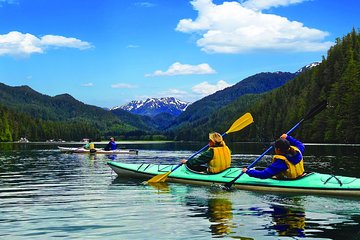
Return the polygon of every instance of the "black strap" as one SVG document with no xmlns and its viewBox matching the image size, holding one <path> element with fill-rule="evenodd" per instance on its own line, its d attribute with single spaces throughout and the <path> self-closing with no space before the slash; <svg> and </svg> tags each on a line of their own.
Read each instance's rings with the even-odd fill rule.
<svg viewBox="0 0 360 240">
<path fill-rule="evenodd" d="M 339 178 L 334 175 L 332 175 L 323 183 L 326 184 L 330 179 L 335 178 L 341 187 L 343 184 L 340 180 Z"/>
</svg>

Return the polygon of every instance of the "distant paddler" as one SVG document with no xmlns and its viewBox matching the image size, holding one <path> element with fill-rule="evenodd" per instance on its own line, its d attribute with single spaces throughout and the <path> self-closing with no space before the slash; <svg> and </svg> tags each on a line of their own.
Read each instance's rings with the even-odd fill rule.
<svg viewBox="0 0 360 240">
<path fill-rule="evenodd" d="M 112 151 L 117 149 L 117 147 L 114 137 L 111 137 L 109 142 L 108 143 L 105 147 L 104 150 L 107 151 Z"/>
<path fill-rule="evenodd" d="M 86 144 L 85 144 L 83 148 L 87 150 L 90 150 L 90 153 L 94 153 L 98 150 L 95 149 L 95 146 L 91 139 L 90 138 Z"/>
</svg>

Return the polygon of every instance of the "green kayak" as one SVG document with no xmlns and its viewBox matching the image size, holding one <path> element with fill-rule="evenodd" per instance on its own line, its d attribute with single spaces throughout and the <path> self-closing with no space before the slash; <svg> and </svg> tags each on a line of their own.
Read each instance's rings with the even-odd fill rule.
<svg viewBox="0 0 360 240">
<path fill-rule="evenodd" d="M 320 194 L 344 196 L 360 196 L 360 178 L 340 176 L 311 172 L 298 179 L 291 180 L 267 179 L 259 179 L 251 177 L 245 174 L 236 181 L 232 186 L 239 189 L 260 191 L 292 193 L 309 194 Z M 167 181 L 203 185 L 221 185 L 232 180 L 241 173 L 241 168 L 230 168 L 220 173 L 214 174 L 207 174 L 190 171 L 184 164 L 168 176 Z M 138 164 L 133 164 L 110 161 L 106 163 L 116 172 L 119 177 L 128 177 L 148 180 L 156 175 L 167 173 L 178 165 L 172 165 Z"/>
</svg>

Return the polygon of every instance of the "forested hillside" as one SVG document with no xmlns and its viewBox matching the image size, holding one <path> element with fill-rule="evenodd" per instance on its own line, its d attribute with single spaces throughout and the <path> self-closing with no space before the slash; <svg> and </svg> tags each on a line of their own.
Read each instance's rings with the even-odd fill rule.
<svg viewBox="0 0 360 240">
<path fill-rule="evenodd" d="M 194 140 L 203 141 L 207 141 L 209 132 L 216 131 L 222 133 L 226 132 L 232 124 L 234 122 L 240 117 L 248 111 L 254 103 L 263 96 L 260 94 L 248 94 L 239 98 L 235 101 L 225 107 L 219 109 L 212 114 L 205 116 L 201 119 L 196 121 L 184 123 L 178 127 L 171 130 L 168 135 L 172 134 L 175 140 L 185 140 L 190 141 Z M 227 136 L 227 140 L 232 140 L 234 136 L 239 133 L 234 133 Z M 242 130 L 242 133 L 249 131 L 249 127 Z"/>
<path fill-rule="evenodd" d="M 229 104 L 241 96 L 248 94 L 258 94 L 266 92 L 283 85 L 287 82 L 295 77 L 296 73 L 282 72 L 275 72 L 273 73 L 267 72 L 253 75 L 239 82 L 233 86 L 227 88 L 210 95 L 190 105 L 174 122 L 169 130 L 174 130 L 179 131 L 179 128 L 185 131 L 189 131 L 185 128 L 193 128 L 203 123 L 207 123 L 208 117 L 219 109 Z M 179 132 L 180 136 L 186 134 Z"/>
<path fill-rule="evenodd" d="M 353 143 L 360 143 L 360 137 L 360 34 L 354 30 L 342 38 L 337 39 L 335 45 L 329 49 L 328 54 L 319 65 L 300 75 L 283 86 L 263 95 L 255 102 L 253 97 L 243 96 L 221 109 L 215 114 L 210 115 L 207 120 L 212 123 L 205 121 L 193 127 L 192 131 L 183 132 L 178 130 L 177 139 L 197 139 L 207 137 L 203 134 L 210 130 L 225 131 L 236 118 L 248 111 L 252 113 L 255 122 L 246 129 L 228 137 L 233 141 L 272 141 L 297 123 L 312 106 L 322 100 L 328 100 L 329 104 L 328 108 L 296 130 L 293 134 L 306 142 Z M 243 104 L 250 101 L 249 105 Z"/>
<path fill-rule="evenodd" d="M 7 108 L 0 105 L 0 142 L 16 141 L 23 137 L 29 138 L 33 141 L 37 141 L 53 139 L 75 140 L 79 140 L 86 136 L 95 139 L 100 139 L 100 131 L 93 125 L 89 123 L 78 121 L 68 122 L 64 122 L 45 120 L 36 119 L 26 114 L 15 112 Z"/>
<path fill-rule="evenodd" d="M 13 87 L 0 83 L 0 110 L 3 114 L 0 115 L 0 141 L 12 141 L 19 140 L 19 137 L 26 137 L 32 141 L 42 141 L 50 139 L 79 140 L 85 137 L 99 140 L 111 136 L 132 139 L 154 134 L 150 125 L 144 122 L 136 116 L 125 112 L 114 114 L 99 107 L 88 105 L 77 100 L 68 94 L 64 94 L 53 97 L 41 94 L 27 86 Z"/>
<path fill-rule="evenodd" d="M 336 45 L 329 50 L 327 58 L 317 67 L 300 76 L 293 81 L 281 88 L 269 94 L 252 108 L 259 126 L 272 126 L 272 128 L 265 128 L 263 135 L 270 139 L 287 129 L 299 119 L 316 102 L 326 99 L 329 103 L 328 109 L 299 129 L 296 133 L 307 141 L 322 142 L 353 143 L 360 143 L 360 137 L 360 33 L 353 30 L 352 32 L 341 39 L 336 39 Z"/>
</svg>

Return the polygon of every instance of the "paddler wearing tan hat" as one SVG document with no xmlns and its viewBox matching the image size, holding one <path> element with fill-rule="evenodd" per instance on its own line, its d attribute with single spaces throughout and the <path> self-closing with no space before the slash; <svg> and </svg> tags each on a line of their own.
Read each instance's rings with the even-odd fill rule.
<svg viewBox="0 0 360 240">
<path fill-rule="evenodd" d="M 209 133 L 209 148 L 204 152 L 197 157 L 189 160 L 183 159 L 180 161 L 188 166 L 187 167 L 194 171 L 201 172 L 213 173 L 217 173 L 222 171 L 230 167 L 231 163 L 231 151 L 226 145 L 223 139 L 222 135 L 216 132 L 211 132 L 213 133 Z"/>
</svg>

